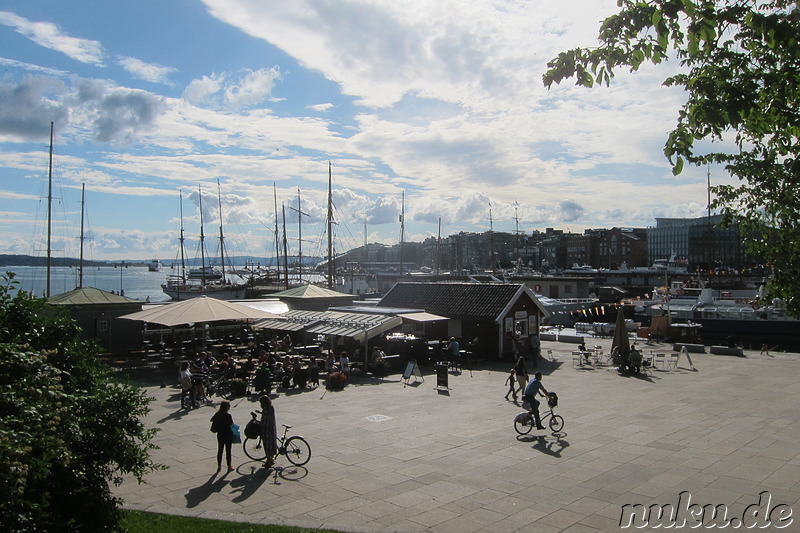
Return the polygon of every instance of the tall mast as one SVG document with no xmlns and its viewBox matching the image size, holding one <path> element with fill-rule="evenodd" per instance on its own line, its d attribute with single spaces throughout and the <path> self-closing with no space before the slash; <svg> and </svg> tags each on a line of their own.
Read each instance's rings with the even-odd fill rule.
<svg viewBox="0 0 800 533">
<path fill-rule="evenodd" d="M 518 205 L 515 201 L 515 214 L 514 218 L 515 222 L 515 247 L 516 273 L 521 273 L 521 261 L 519 241 L 519 224 L 518 209 Z"/>
<path fill-rule="evenodd" d="M 284 269 L 285 289 L 289 289 L 288 268 L 288 250 L 286 232 L 285 206 L 282 203 L 282 210 L 283 232 L 283 249 Z"/>
<path fill-rule="evenodd" d="M 400 222 L 401 226 L 400 239 L 399 254 L 400 272 L 400 276 L 404 275 L 403 274 L 403 253 L 404 231 L 404 190 L 402 193 L 401 207 Z"/>
<path fill-rule="evenodd" d="M 328 236 L 327 258 L 328 262 L 328 278 L 327 283 L 328 289 L 333 289 L 334 283 L 334 268 L 333 245 L 332 231 L 333 221 L 332 194 L 332 176 L 331 163 L 329 160 L 328 200 L 327 226 Z"/>
<path fill-rule="evenodd" d="M 275 250 L 276 254 L 275 257 L 277 278 L 280 279 L 280 273 L 281 269 L 280 264 L 280 253 L 279 230 L 279 225 L 277 205 L 277 196 L 276 185 L 273 181 L 274 204 L 275 222 L 274 236 L 275 238 Z"/>
<path fill-rule="evenodd" d="M 181 279 L 184 284 L 185 282 L 185 272 L 186 268 L 185 261 L 184 233 L 183 219 L 182 196 L 182 190 L 179 190 L 180 210 L 180 225 L 179 242 L 181 258 Z"/>
<path fill-rule="evenodd" d="M 222 271 L 222 280 L 224 285 L 226 283 L 225 268 L 224 243 L 223 224 L 223 220 L 221 200 L 221 193 L 219 179 L 217 179 L 218 189 L 219 222 L 220 256 L 221 265 Z"/>
<path fill-rule="evenodd" d="M 440 274 L 441 260 L 441 216 L 438 219 L 438 225 L 437 248 L 437 252 L 436 273 L 437 275 Z"/>
<path fill-rule="evenodd" d="M 301 205 L 300 190 L 298 186 L 297 191 L 297 202 L 298 224 L 298 282 L 302 284 L 302 218 Z"/>
<path fill-rule="evenodd" d="M 80 242 L 79 272 L 79 281 L 78 288 L 83 288 L 83 270 L 84 248 L 84 223 L 85 201 L 85 184 L 82 184 L 81 205 L 81 219 Z"/>
<path fill-rule="evenodd" d="M 289 208 L 298 212 L 298 256 L 299 278 L 299 282 L 302 282 L 302 216 L 304 215 L 309 216 L 301 210 L 301 205 L 300 190 L 298 186 L 297 193 L 298 197 L 297 202 L 297 207 L 296 209 L 290 206 Z"/>
<path fill-rule="evenodd" d="M 494 243 L 493 230 L 492 207 L 489 201 L 489 207 L 490 237 L 490 255 L 489 262 L 492 273 L 494 273 L 495 269 L 495 254 Z"/>
<path fill-rule="evenodd" d="M 203 220 L 202 197 L 202 191 L 199 185 L 198 187 L 199 197 L 200 221 L 200 241 L 201 263 L 201 282 L 204 287 L 206 284 L 205 257 L 204 233 Z"/>
<path fill-rule="evenodd" d="M 48 204 L 47 239 L 46 262 L 46 286 L 45 297 L 49 298 L 51 290 L 51 258 L 52 202 L 52 175 L 53 151 L 54 123 L 51 121 L 50 128 L 49 168 L 48 175 Z"/>
</svg>

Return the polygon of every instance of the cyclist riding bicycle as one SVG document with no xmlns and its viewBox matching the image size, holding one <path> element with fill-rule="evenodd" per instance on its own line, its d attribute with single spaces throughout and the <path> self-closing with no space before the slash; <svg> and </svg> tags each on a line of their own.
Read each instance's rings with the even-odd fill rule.
<svg viewBox="0 0 800 533">
<path fill-rule="evenodd" d="M 528 402 L 530 406 L 530 411 L 534 418 L 536 425 L 536 429 L 541 430 L 545 429 L 541 422 L 539 411 L 540 402 L 536 398 L 537 393 L 545 398 L 549 398 L 550 394 L 546 389 L 541 382 L 542 376 L 541 372 L 536 372 L 533 378 L 530 380 L 525 388 L 522 398 L 524 402 Z"/>
</svg>

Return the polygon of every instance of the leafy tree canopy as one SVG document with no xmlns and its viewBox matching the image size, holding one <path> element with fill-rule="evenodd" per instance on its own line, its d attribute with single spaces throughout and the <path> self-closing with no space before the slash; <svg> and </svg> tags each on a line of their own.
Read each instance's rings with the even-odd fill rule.
<svg viewBox="0 0 800 533">
<path fill-rule="evenodd" d="M 597 48 L 578 48 L 563 52 L 548 63 L 549 70 L 542 76 L 546 87 L 573 76 L 579 86 L 610 85 L 617 68 L 624 66 L 635 72 L 645 61 L 658 64 L 676 57 L 678 66 L 663 83 L 667 86 L 682 86 L 688 96 L 678 115 L 677 125 L 669 135 L 663 150 L 678 175 L 686 162 L 697 165 L 718 163 L 739 180 L 738 186 L 715 186 L 712 207 L 722 210 L 726 224 L 737 220 L 750 252 L 764 258 L 774 269 L 769 288 L 772 295 L 785 299 L 792 314 L 800 315 L 800 110 L 800 10 L 795 0 L 650 0 L 646 1 L 618 0 L 619 12 L 601 23 Z M 718 141 L 729 138 L 735 141 L 735 149 L 703 151 L 697 140 Z"/>
<path fill-rule="evenodd" d="M 21 290 L 12 296 L 9 290 L 13 283 L 13 272 L 0 277 L 0 500 L 4 503 L 0 517 L 0 530 L 13 532 L 34 531 L 109 531 L 115 528 L 119 519 L 119 500 L 111 495 L 110 484 L 119 484 L 126 473 L 141 481 L 146 473 L 161 466 L 153 464 L 149 457 L 155 430 L 145 428 L 140 419 L 149 411 L 149 402 L 142 390 L 113 380 L 94 346 L 80 340 L 78 326 L 65 312 Z"/>
</svg>

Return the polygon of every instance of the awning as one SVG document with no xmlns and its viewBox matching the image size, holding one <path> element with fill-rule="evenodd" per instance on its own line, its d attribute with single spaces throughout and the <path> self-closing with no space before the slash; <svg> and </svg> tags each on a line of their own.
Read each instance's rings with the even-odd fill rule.
<svg viewBox="0 0 800 533">
<path fill-rule="evenodd" d="M 399 317 L 390 317 L 382 316 L 375 320 L 376 315 L 360 315 L 364 317 L 372 318 L 372 320 L 358 320 L 354 321 L 344 320 L 340 317 L 323 320 L 305 330 L 309 333 L 334 336 L 348 337 L 363 340 L 365 333 L 367 338 L 371 338 L 402 324 L 402 319 Z"/>
<path fill-rule="evenodd" d="M 417 322 L 429 322 L 443 320 L 448 320 L 448 317 L 445 317 L 425 312 L 416 312 L 412 313 L 409 313 L 397 315 L 406 320 Z"/>
<path fill-rule="evenodd" d="M 256 323 L 251 327 L 255 330 L 260 330 L 265 329 L 292 332 L 301 330 L 305 328 L 307 324 L 300 322 L 295 322 L 285 319 L 266 319 Z"/>
<path fill-rule="evenodd" d="M 272 329 L 286 331 L 301 331 L 311 334 L 348 337 L 358 339 L 363 337 L 365 333 L 369 339 L 402 324 L 402 319 L 398 316 L 391 316 L 380 314 L 354 313 L 331 311 L 306 311 L 296 310 L 286 313 L 281 319 L 272 319 L 260 321 L 254 325 L 254 329 Z"/>
</svg>

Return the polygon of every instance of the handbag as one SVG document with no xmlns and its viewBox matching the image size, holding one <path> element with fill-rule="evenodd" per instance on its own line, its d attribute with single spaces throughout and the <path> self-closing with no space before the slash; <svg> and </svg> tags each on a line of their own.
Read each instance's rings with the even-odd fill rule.
<svg viewBox="0 0 800 533">
<path fill-rule="evenodd" d="M 241 437 L 240 430 L 240 426 L 234 423 L 231 427 L 232 437 L 232 443 L 236 444 L 240 444 L 242 442 Z"/>
</svg>

